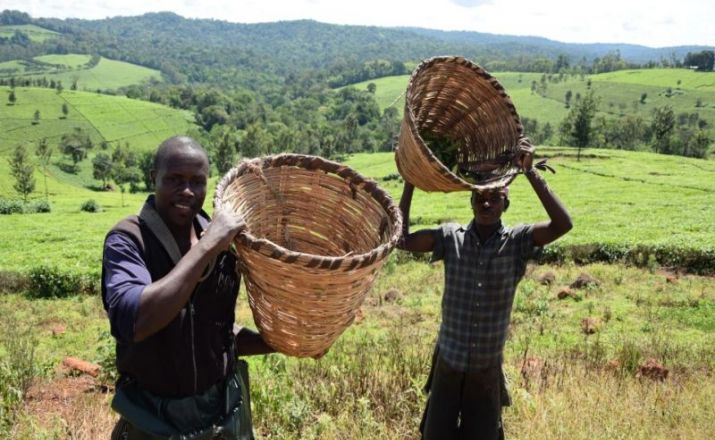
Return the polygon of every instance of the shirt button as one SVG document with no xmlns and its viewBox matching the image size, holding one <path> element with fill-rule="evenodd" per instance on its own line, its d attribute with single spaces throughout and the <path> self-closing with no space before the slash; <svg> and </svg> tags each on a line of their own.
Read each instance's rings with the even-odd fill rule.
<svg viewBox="0 0 715 440">
<path fill-rule="evenodd" d="M 482 287 L 482 283 L 480 283 L 482 282 L 478 283 L 478 287 Z"/>
<path fill-rule="evenodd" d="M 475 348 L 476 346 L 476 344 L 471 344 L 472 348 Z"/>
</svg>

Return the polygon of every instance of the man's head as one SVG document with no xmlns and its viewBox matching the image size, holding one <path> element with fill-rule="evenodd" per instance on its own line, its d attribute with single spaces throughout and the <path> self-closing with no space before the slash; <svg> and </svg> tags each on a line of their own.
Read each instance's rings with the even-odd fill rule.
<svg viewBox="0 0 715 440">
<path fill-rule="evenodd" d="M 208 175 L 208 157 L 203 147 L 192 138 L 184 136 L 177 136 L 165 140 L 159 147 L 155 155 L 151 176 L 155 186 L 155 203 L 157 211 L 169 228 L 173 230 L 190 226 L 194 218 L 201 209 L 206 195 Z"/>
<path fill-rule="evenodd" d="M 500 221 L 502 213 L 506 211 L 509 205 L 508 192 L 508 186 L 481 191 L 473 191 L 471 197 L 471 204 L 475 220 L 477 224 L 488 225 L 496 223 Z"/>
</svg>

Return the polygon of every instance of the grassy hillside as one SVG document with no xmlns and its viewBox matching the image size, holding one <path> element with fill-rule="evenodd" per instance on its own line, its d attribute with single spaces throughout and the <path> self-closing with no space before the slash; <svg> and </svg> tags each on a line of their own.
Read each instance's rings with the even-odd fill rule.
<svg viewBox="0 0 715 440">
<path fill-rule="evenodd" d="M 26 25 L 0 25 L 0 37 L 7 38 L 12 37 L 16 31 L 20 31 L 29 37 L 32 42 L 41 42 L 59 35 L 58 33 L 32 24 L 28 24 Z"/>
<path fill-rule="evenodd" d="M 77 91 L 64 90 L 60 95 L 51 89 L 39 88 L 15 88 L 16 101 L 14 105 L 7 105 L 10 88 L 0 86 L 0 135 L 0 154 L 6 154 L 18 143 L 31 144 L 42 138 L 46 138 L 53 144 L 75 127 L 80 127 L 87 131 L 95 142 L 128 142 L 137 149 L 144 150 L 152 148 L 169 135 L 179 132 L 184 132 L 190 125 L 193 117 L 191 113 L 177 110 L 153 103 L 120 97 Z M 36 125 L 31 124 L 35 110 L 40 112 L 40 123 Z M 62 104 L 67 104 L 69 111 L 66 119 L 62 119 Z"/>
<path fill-rule="evenodd" d="M 94 66 L 87 66 L 91 56 L 81 54 L 66 54 L 64 55 L 47 55 L 36 57 L 33 61 L 11 61 L 0 63 L 0 78 L 14 77 L 19 78 L 45 78 L 49 81 L 61 81 L 67 90 L 76 81 L 79 90 L 112 90 L 152 80 L 161 81 L 162 77 L 160 71 L 129 63 L 103 58 Z"/>
<path fill-rule="evenodd" d="M 583 78 L 573 75 L 558 83 L 548 82 L 544 96 L 531 92 L 532 81 L 540 82 L 542 74 L 534 73 L 504 72 L 491 72 L 502 83 L 515 104 L 520 116 L 538 120 L 540 125 L 548 122 L 556 129 L 568 112 L 565 103 L 566 92 L 570 90 L 574 98 L 577 93 L 583 95 L 588 91 L 588 80 L 591 79 L 591 86 L 601 100 L 600 109 L 601 114 L 615 116 L 626 114 L 636 114 L 648 119 L 654 107 L 669 105 L 673 107 L 675 114 L 699 112 L 701 118 L 707 121 L 710 127 L 715 127 L 715 72 L 699 72 L 683 69 L 646 69 L 642 70 L 629 70 L 593 75 Z M 393 104 L 401 113 L 404 106 L 404 94 L 409 76 L 405 75 L 377 79 L 352 85 L 361 89 L 366 89 L 369 82 L 376 83 L 376 97 L 381 109 Z M 642 93 L 648 94 L 645 103 L 639 103 Z M 696 108 L 699 99 L 701 106 Z"/>
<path fill-rule="evenodd" d="M 13 258 L 3 259 L 0 269 L 24 269 L 41 264 L 53 264 L 84 270 L 92 266 L 98 256 L 96 245 L 108 228 L 121 217 L 135 211 L 145 196 L 125 194 L 126 206 L 122 207 L 122 195 L 117 192 L 96 192 L 86 188 L 93 183 L 90 158 L 82 162 L 78 175 L 63 173 L 57 165 L 67 161 L 56 148 L 62 134 L 72 131 L 74 127 L 81 127 L 89 133 L 95 143 L 95 152 L 100 148 L 96 145 L 101 141 L 129 143 L 135 151 L 152 150 L 163 140 L 172 135 L 185 132 L 192 126 L 190 113 L 147 102 L 118 97 L 66 90 L 59 94 L 52 90 L 39 88 L 16 88 L 17 102 L 14 106 L 0 105 L 0 198 L 15 198 L 16 194 L 12 187 L 14 181 L 9 171 L 8 157 L 16 144 L 26 143 L 33 159 L 36 140 L 46 137 L 54 150 L 52 164 L 48 170 L 48 186 L 53 212 L 48 215 L 22 215 L 2 216 L 0 253 L 12 250 Z M 94 199 L 107 210 L 103 213 L 92 215 L 80 211 L 80 204 L 89 199 Z M 44 197 L 44 176 L 38 168 L 35 173 L 36 185 L 35 199 Z M 36 108 L 42 114 L 39 125 L 30 124 Z M 68 119 L 60 119 L 63 102 L 69 105 Z M 0 86 L 0 97 L 5 101 L 9 89 Z"/>
<path fill-rule="evenodd" d="M 574 230 L 550 250 L 557 256 L 579 260 L 628 258 L 637 264 L 656 264 L 656 257 L 665 264 L 712 268 L 715 257 L 715 178 L 715 162 L 644 153 L 609 150 L 588 150 L 580 162 L 576 161 L 573 149 L 541 148 L 538 153 L 549 157 L 558 174 L 545 176 L 550 185 L 564 201 L 574 219 Z M 40 262 L 75 268 L 96 268 L 103 234 L 118 219 L 137 210 L 144 195 L 127 195 L 124 208 L 119 193 L 93 192 L 53 167 L 50 177 L 50 200 L 54 210 L 49 214 L 0 216 L 0 252 L 13 257 L 4 260 L 1 270 L 24 271 Z M 471 217 L 467 193 L 429 194 L 417 191 L 411 218 L 416 227 L 430 227 L 446 221 L 468 222 Z M 512 206 L 504 217 L 508 224 L 546 220 L 546 215 L 525 179 L 519 177 L 512 185 Z M 401 193 L 401 184 L 394 180 L 384 181 L 383 177 L 396 173 L 393 155 L 389 153 L 354 155 L 346 164 L 379 181 L 397 200 Z M 6 161 L 0 162 L 0 197 L 13 197 L 12 181 L 8 174 Z M 95 199 L 107 209 L 98 215 L 79 212 L 80 203 L 91 198 Z M 37 189 L 34 198 L 42 198 L 42 175 L 37 170 Z M 82 165 L 89 170 L 89 162 Z M 25 231 L 18 237 L 17 230 Z"/>
</svg>

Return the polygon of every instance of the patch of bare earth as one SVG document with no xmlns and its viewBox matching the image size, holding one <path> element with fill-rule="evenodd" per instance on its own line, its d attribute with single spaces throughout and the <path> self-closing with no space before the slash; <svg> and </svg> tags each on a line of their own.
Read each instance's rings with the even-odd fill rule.
<svg viewBox="0 0 715 440">
<path fill-rule="evenodd" d="M 109 400 L 111 395 L 103 391 L 97 384 L 96 379 L 88 375 L 67 375 L 63 372 L 59 377 L 49 380 L 40 380 L 32 384 L 25 396 L 25 400 L 22 412 L 22 419 L 28 421 L 18 423 L 16 430 L 19 438 L 24 438 L 23 434 L 33 434 L 24 430 L 40 429 L 58 434 L 61 439 L 80 439 L 84 440 L 104 438 L 108 439 L 117 417 L 110 409 Z"/>
</svg>

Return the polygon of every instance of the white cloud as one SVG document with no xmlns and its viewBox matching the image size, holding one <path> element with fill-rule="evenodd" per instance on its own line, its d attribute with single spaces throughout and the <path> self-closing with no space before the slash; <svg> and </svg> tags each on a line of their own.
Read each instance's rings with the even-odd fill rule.
<svg viewBox="0 0 715 440">
<path fill-rule="evenodd" d="M 461 6 L 468 7 L 474 7 L 486 4 L 492 3 L 494 0 L 449 0 L 456 4 Z"/>
<path fill-rule="evenodd" d="M 515 35 L 534 35 L 567 42 L 591 43 L 596 42 L 614 42 L 640 44 L 657 47 L 686 44 L 715 45 L 715 27 L 712 23 L 715 16 L 715 3 L 711 0 L 678 0 L 677 5 L 670 0 L 600 0 L 596 2 L 583 2 L 571 0 L 437 0 L 424 1 L 404 0 L 138 0 L 111 1 L 107 0 L 3 0 L 1 8 L 22 10 L 36 17 L 50 16 L 62 18 L 71 17 L 95 19 L 121 15 L 138 15 L 146 12 L 169 11 L 191 18 L 210 18 L 246 23 L 301 19 L 312 19 L 328 23 L 385 26 L 413 26 L 449 30 L 462 30 Z"/>
</svg>

